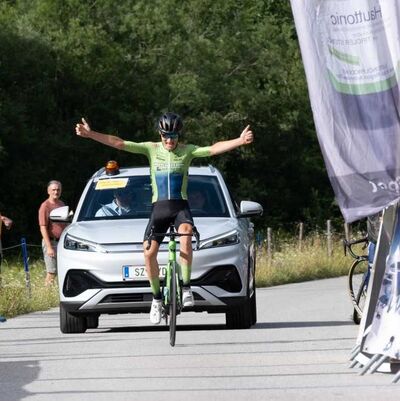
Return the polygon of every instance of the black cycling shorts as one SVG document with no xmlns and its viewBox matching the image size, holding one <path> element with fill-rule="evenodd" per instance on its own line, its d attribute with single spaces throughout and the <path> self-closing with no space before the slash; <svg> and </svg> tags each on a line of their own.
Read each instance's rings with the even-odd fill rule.
<svg viewBox="0 0 400 401">
<path fill-rule="evenodd" d="M 178 231 L 180 225 L 184 223 L 190 224 L 194 227 L 194 224 L 189 205 L 187 200 L 161 200 L 153 203 L 150 219 L 145 231 L 144 237 L 144 241 L 148 240 L 152 226 L 154 233 L 166 233 L 172 223 L 177 231 Z M 165 236 L 156 236 L 152 238 L 160 244 L 163 240 Z"/>
</svg>

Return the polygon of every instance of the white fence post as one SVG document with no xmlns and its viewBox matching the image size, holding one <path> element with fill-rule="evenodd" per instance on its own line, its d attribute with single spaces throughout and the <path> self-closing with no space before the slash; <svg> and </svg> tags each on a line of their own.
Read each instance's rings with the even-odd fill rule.
<svg viewBox="0 0 400 401">
<path fill-rule="evenodd" d="M 327 220 L 327 247 L 328 257 L 331 257 L 332 255 L 332 239 L 331 224 L 331 220 Z"/>
<path fill-rule="evenodd" d="M 302 250 L 302 246 L 304 225 L 303 222 L 300 222 L 299 225 L 299 239 L 298 248 L 301 253 Z"/>
</svg>

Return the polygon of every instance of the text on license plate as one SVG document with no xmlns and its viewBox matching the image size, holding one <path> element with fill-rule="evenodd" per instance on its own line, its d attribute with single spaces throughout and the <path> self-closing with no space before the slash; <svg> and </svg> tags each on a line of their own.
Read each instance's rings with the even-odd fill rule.
<svg viewBox="0 0 400 401">
<path fill-rule="evenodd" d="M 140 266 L 124 265 L 122 268 L 122 272 L 123 280 L 148 279 L 147 278 L 147 276 L 146 271 L 144 266 Z M 166 271 L 166 266 L 160 266 L 160 278 L 161 278 L 165 277 Z"/>
</svg>

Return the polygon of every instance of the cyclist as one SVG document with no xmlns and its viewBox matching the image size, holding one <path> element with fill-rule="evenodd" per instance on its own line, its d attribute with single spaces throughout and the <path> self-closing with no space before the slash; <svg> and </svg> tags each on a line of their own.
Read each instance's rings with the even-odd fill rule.
<svg viewBox="0 0 400 401">
<path fill-rule="evenodd" d="M 167 112 L 160 117 L 157 126 L 161 142 L 144 142 L 138 143 L 124 140 L 118 137 L 93 131 L 84 119 L 76 125 L 76 135 L 92 139 L 106 145 L 133 153 L 142 154 L 148 158 L 150 164 L 152 191 L 152 211 L 144 237 L 144 254 L 146 271 L 151 287 L 153 298 L 150 314 L 150 321 L 154 324 L 160 323 L 162 306 L 161 301 L 159 270 L 157 259 L 158 249 L 164 237 L 158 236 L 151 239 L 151 247 L 147 249 L 149 233 L 152 227 L 155 233 L 165 233 L 172 222 L 178 232 L 184 234 L 192 234 L 193 226 L 194 225 L 187 199 L 187 182 L 189 165 L 194 158 L 212 156 L 230 151 L 240 146 L 252 143 L 253 135 L 249 125 L 244 129 L 239 137 L 235 139 L 217 142 L 210 146 L 204 147 L 179 143 L 179 137 L 183 128 L 183 123 L 180 116 L 171 112 Z M 180 237 L 180 262 L 182 273 L 183 285 L 182 302 L 184 307 L 190 307 L 194 305 L 194 300 L 190 285 L 192 254 L 191 236 Z"/>
</svg>

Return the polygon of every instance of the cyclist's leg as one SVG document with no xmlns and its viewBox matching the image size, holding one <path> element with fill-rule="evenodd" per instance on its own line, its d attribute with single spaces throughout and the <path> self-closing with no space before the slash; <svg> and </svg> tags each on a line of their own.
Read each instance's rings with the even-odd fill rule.
<svg viewBox="0 0 400 401">
<path fill-rule="evenodd" d="M 194 306 L 194 300 L 190 285 L 192 261 L 193 257 L 192 240 L 192 236 L 194 223 L 187 202 L 184 202 L 182 210 L 179 212 L 175 221 L 175 226 L 180 234 L 189 234 L 191 235 L 180 237 L 180 261 L 183 285 L 182 298 L 182 302 L 183 306 L 188 307 Z"/>
<path fill-rule="evenodd" d="M 155 203 L 152 212 L 149 222 L 145 231 L 143 246 L 146 271 L 150 284 L 153 296 L 152 306 L 150 312 L 150 320 L 153 324 L 157 324 L 161 322 L 162 300 L 159 275 L 159 266 L 157 258 L 159 246 L 163 239 L 163 237 L 158 236 L 151 240 L 149 249 L 147 249 L 148 245 L 148 240 L 151 229 L 156 233 L 164 233 L 168 227 L 170 221 L 166 221 L 162 213 L 160 213 L 160 206 Z"/>
<path fill-rule="evenodd" d="M 184 236 L 180 237 L 180 262 L 182 273 L 183 286 L 190 286 L 190 280 L 192 261 L 193 257 L 192 244 L 192 237 L 190 236 Z M 193 229 L 191 224 L 185 223 L 179 225 L 178 231 L 180 234 L 192 234 Z"/>
<path fill-rule="evenodd" d="M 146 239 L 143 244 L 144 252 L 145 263 L 147 276 L 150 283 L 153 298 L 150 311 L 150 322 L 154 324 L 158 324 L 161 322 L 162 314 L 162 303 L 160 287 L 159 268 L 157 259 L 157 255 L 159 247 L 159 243 L 155 240 L 152 239 L 150 249 L 147 249 L 148 243 Z"/>
<path fill-rule="evenodd" d="M 153 297 L 157 299 L 161 299 L 160 288 L 159 271 L 159 267 L 157 259 L 157 256 L 159 248 L 159 244 L 156 240 L 152 240 L 151 243 L 150 249 L 147 249 L 148 243 L 146 239 L 143 244 L 145 264 L 147 276 L 149 280 L 151 286 Z"/>
<path fill-rule="evenodd" d="M 189 235 L 180 237 L 180 262 L 182 274 L 183 286 L 186 287 L 190 287 L 190 283 L 191 269 L 193 256 L 192 243 L 192 239 L 191 235 L 193 231 L 194 222 L 187 202 L 183 200 L 181 209 L 177 215 L 175 221 L 175 226 L 178 232 L 182 234 L 191 234 Z"/>
<path fill-rule="evenodd" d="M 149 280 L 153 297 L 149 316 L 151 324 L 160 324 L 162 317 L 162 297 L 160 285 L 159 271 L 159 267 L 157 259 L 157 255 L 159 247 L 159 243 L 155 240 L 152 239 L 150 249 L 146 249 L 148 245 L 148 241 L 144 241 L 144 251 L 147 275 Z"/>
</svg>

